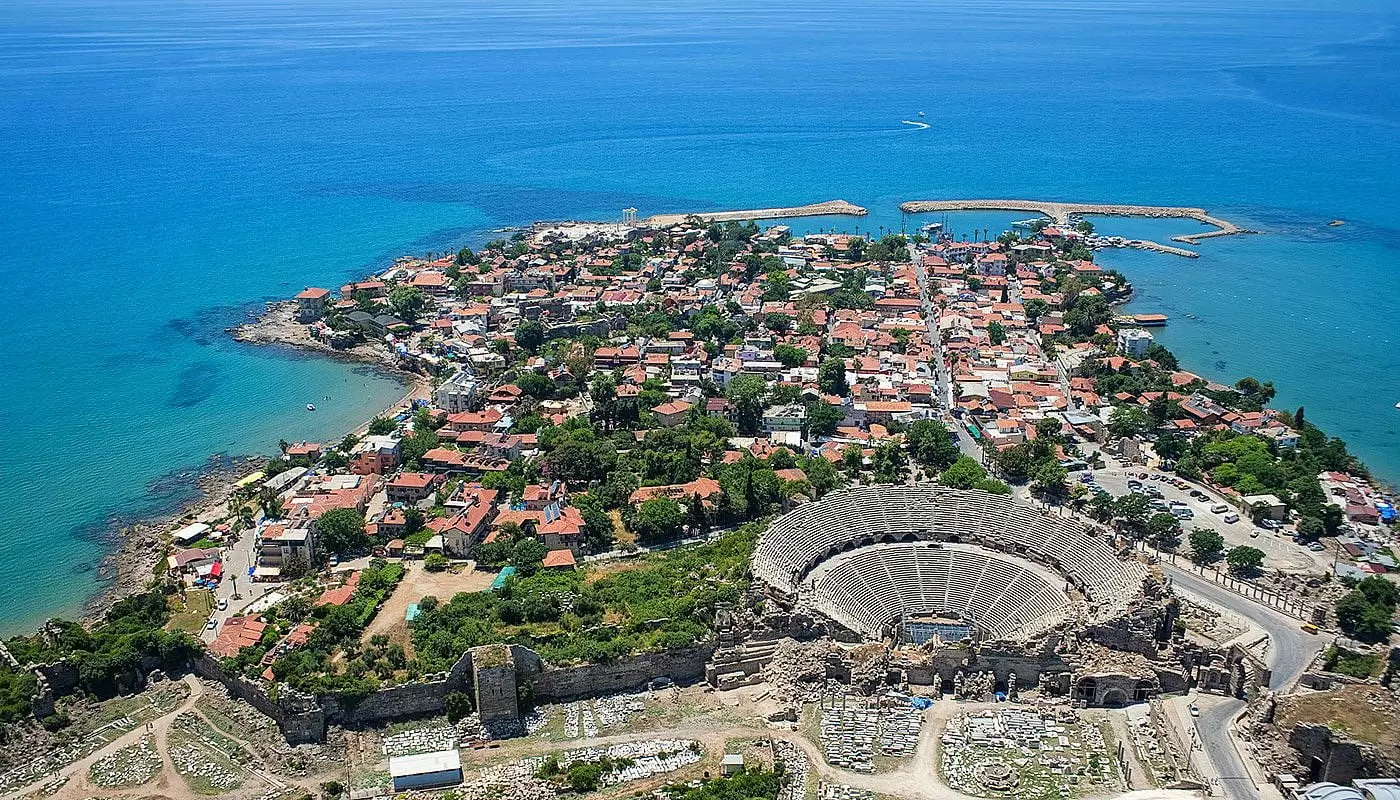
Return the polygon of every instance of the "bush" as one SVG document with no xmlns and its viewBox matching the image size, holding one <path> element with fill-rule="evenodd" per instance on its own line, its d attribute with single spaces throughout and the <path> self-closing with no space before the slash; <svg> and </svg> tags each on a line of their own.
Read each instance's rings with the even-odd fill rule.
<svg viewBox="0 0 1400 800">
<path fill-rule="evenodd" d="M 474 702 L 472 696 L 465 692 L 451 692 L 445 696 L 445 712 L 450 722 L 456 722 L 474 711 Z"/>
<path fill-rule="evenodd" d="M 440 553 L 431 553 L 426 556 L 423 563 L 425 570 L 432 572 L 440 572 L 446 570 L 449 563 L 447 558 Z"/>
</svg>

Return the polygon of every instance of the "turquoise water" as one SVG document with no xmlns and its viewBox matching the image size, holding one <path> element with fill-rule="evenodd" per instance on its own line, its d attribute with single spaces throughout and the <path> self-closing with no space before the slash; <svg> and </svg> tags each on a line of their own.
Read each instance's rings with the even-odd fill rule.
<svg viewBox="0 0 1400 800">
<path fill-rule="evenodd" d="M 1381 473 L 1400 478 L 1394 329 L 1400 106 L 1396 4 L 1257 1 L 1179 3 L 982 0 L 846 3 L 657 3 L 400 0 L 396 3 L 125 0 L 21 0 L 0 5 L 0 251 L 11 302 L 1 331 L 0 414 L 8 440 L 0 456 L 0 629 L 17 630 L 51 613 L 70 612 L 93 587 L 92 568 L 113 520 L 151 512 L 189 492 L 189 473 L 214 453 L 270 452 L 279 438 L 329 438 L 395 397 L 395 383 L 342 366 L 234 344 L 221 333 L 264 300 L 362 273 L 401 253 L 440 250 L 490 237 L 490 229 L 547 217 L 615 218 L 628 205 L 647 213 L 799 203 L 841 197 L 872 208 L 870 218 L 829 222 L 874 231 L 903 225 L 896 203 L 927 196 L 1016 196 L 1205 206 L 1267 233 L 1203 244 L 1199 261 L 1133 252 L 1105 254 L 1140 285 L 1139 307 L 1173 314 L 1163 338 L 1191 368 L 1222 380 L 1250 372 L 1283 386 L 1281 400 L 1348 439 Z M 1104 231 L 1155 236 L 1163 222 L 1110 220 Z M 976 229 L 1023 216 L 987 214 L 958 218 Z M 923 109 L 929 131 L 899 124 Z"/>
</svg>

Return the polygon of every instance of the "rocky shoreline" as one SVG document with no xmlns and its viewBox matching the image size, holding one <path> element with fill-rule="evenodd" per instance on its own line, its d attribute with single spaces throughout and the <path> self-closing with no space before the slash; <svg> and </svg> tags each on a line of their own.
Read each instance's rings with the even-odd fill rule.
<svg viewBox="0 0 1400 800">
<path fill-rule="evenodd" d="M 82 605 L 81 622 L 90 624 L 98 620 L 112 603 L 146 589 L 166 551 L 166 533 L 177 521 L 190 520 L 224 507 L 233 494 L 237 480 L 264 464 L 265 456 L 242 456 L 231 458 L 214 458 L 192 478 L 199 496 L 167 512 L 143 518 L 120 527 L 114 534 L 115 548 L 102 557 L 97 566 L 97 577 L 103 586 Z"/>
<path fill-rule="evenodd" d="M 396 377 L 407 379 L 422 378 L 398 367 L 389 351 L 375 342 L 367 342 L 348 348 L 336 348 L 311 336 L 310 327 L 297 320 L 298 304 L 294 301 L 271 302 L 256 320 L 227 329 L 235 340 L 253 345 L 280 345 L 344 361 L 368 364 L 382 369 Z"/>
<path fill-rule="evenodd" d="M 85 625 L 95 623 L 112 603 L 145 590 L 166 552 L 168 531 L 177 523 L 220 514 L 233 494 L 238 480 L 261 467 L 268 456 L 247 455 L 236 457 L 216 457 L 195 472 L 192 478 L 199 496 L 169 511 L 121 524 L 113 533 L 111 541 L 115 546 L 99 561 L 96 572 L 101 587 L 82 605 L 81 620 Z M 317 356 L 370 366 L 406 383 L 406 394 L 387 409 L 393 410 L 416 398 L 427 396 L 430 384 L 423 376 L 398 368 L 388 350 L 371 341 L 345 350 L 334 348 L 312 337 L 309 327 L 296 320 L 297 304 L 293 301 L 272 302 L 256 320 L 227 330 L 235 340 L 256 345 L 289 347 Z M 354 430 L 364 431 L 367 421 Z"/>
</svg>

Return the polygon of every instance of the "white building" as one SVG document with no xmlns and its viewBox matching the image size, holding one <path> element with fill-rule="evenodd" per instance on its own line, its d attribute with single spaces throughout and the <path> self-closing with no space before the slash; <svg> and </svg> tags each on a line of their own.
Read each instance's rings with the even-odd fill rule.
<svg viewBox="0 0 1400 800">
<path fill-rule="evenodd" d="M 437 388 L 434 397 L 435 405 L 451 414 L 472 410 L 477 399 L 479 384 L 474 374 L 470 370 L 462 369 Z"/>
<path fill-rule="evenodd" d="M 1117 337 L 1117 342 L 1119 353 L 1127 357 L 1138 358 L 1144 357 L 1149 347 L 1153 344 L 1154 338 L 1148 331 L 1138 328 L 1127 328 L 1119 330 Z"/>
</svg>

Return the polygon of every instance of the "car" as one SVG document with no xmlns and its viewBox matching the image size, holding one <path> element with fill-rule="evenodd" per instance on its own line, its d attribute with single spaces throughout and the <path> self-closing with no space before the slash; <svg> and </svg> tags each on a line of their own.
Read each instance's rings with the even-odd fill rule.
<svg viewBox="0 0 1400 800">
<path fill-rule="evenodd" d="M 1180 500 L 1174 499 L 1169 501 L 1168 505 L 1174 508 L 1180 507 L 1181 508 L 1187 508 L 1187 502 Z"/>
<path fill-rule="evenodd" d="M 328 561 L 328 565 L 331 567 L 335 567 L 339 565 L 339 558 L 335 555 L 331 555 Z"/>
<path fill-rule="evenodd" d="M 1193 702 L 1189 707 L 1189 712 L 1192 717 L 1199 717 L 1200 713 L 1198 708 Z"/>
<path fill-rule="evenodd" d="M 1258 528 L 1251 529 L 1249 534 L 1250 538 L 1256 538 L 1260 535 Z"/>
<path fill-rule="evenodd" d="M 1307 547 L 1307 549 L 1313 552 L 1323 552 L 1327 549 L 1321 543 L 1317 542 L 1311 542 Z"/>
<path fill-rule="evenodd" d="M 1263 519 L 1258 522 L 1259 526 L 1269 530 L 1277 531 L 1282 529 L 1283 527 L 1282 523 L 1271 519 Z"/>
<path fill-rule="evenodd" d="M 1226 514 L 1230 512 L 1230 506 L 1223 503 L 1218 503 L 1210 506 L 1210 512 L 1218 514 Z"/>
<path fill-rule="evenodd" d="M 1126 483 L 1129 489 L 1137 489 L 1142 487 L 1142 482 L 1135 480 L 1130 480 Z"/>
<path fill-rule="evenodd" d="M 1209 499 L 1207 495 L 1203 491 L 1193 489 L 1188 493 L 1192 498 L 1204 501 Z"/>
<path fill-rule="evenodd" d="M 228 606 L 228 602 L 227 598 L 220 598 L 217 603 L 217 610 L 222 611 L 227 610 Z"/>
<path fill-rule="evenodd" d="M 1172 509 L 1171 513 L 1180 520 L 1190 519 L 1194 518 L 1194 513 L 1190 508 L 1182 507 L 1179 507 Z"/>
<path fill-rule="evenodd" d="M 1156 498 L 1163 498 L 1164 496 L 1160 489 L 1158 489 L 1155 487 L 1147 487 L 1145 491 L 1150 496 Z"/>
<path fill-rule="evenodd" d="M 1319 632 L 1319 628 L 1317 625 L 1310 623 L 1306 623 L 1301 626 L 1302 631 L 1312 634 L 1316 634 Z"/>
<path fill-rule="evenodd" d="M 211 619 L 206 623 L 205 630 L 212 631 L 217 629 L 217 621 Z"/>
<path fill-rule="evenodd" d="M 1237 522 L 1241 519 L 1238 514 L 1233 512 L 1228 513 L 1222 518 L 1224 522 L 1233 524 Z"/>
</svg>

